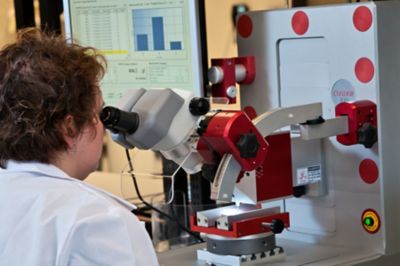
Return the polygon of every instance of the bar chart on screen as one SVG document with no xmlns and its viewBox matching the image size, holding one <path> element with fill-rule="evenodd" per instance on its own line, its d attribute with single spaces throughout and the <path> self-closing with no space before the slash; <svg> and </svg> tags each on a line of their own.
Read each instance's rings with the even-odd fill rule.
<svg viewBox="0 0 400 266">
<path fill-rule="evenodd" d="M 136 9 L 132 10 L 132 23 L 134 46 L 134 51 L 139 52 L 149 52 L 178 51 L 182 51 L 185 49 L 184 38 L 184 27 L 182 19 L 182 8 L 178 7 L 169 7 L 171 8 L 143 9 Z"/>
</svg>

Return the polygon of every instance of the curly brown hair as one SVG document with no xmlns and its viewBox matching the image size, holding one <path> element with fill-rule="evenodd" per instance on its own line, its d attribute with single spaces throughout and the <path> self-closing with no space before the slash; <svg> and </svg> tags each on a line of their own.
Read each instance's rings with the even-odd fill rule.
<svg viewBox="0 0 400 266">
<path fill-rule="evenodd" d="M 104 57 L 91 47 L 84 47 L 68 41 L 64 37 L 44 33 L 37 29 L 31 28 L 19 32 L 15 43 L 7 46 L 0 51 L 0 167 L 4 168 L 7 160 L 26 161 L 35 161 L 49 164 L 51 158 L 59 151 L 67 150 L 68 146 L 64 138 L 61 126 L 67 115 L 71 115 L 74 119 L 75 132 L 74 137 L 81 133 L 86 126 L 95 123 L 93 119 L 97 117 L 96 108 L 99 91 L 99 82 L 104 75 L 106 64 Z"/>
</svg>

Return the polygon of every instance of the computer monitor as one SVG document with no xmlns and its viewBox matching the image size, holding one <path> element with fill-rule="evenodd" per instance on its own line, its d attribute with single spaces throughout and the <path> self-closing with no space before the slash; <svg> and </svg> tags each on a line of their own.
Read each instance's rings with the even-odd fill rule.
<svg viewBox="0 0 400 266">
<path fill-rule="evenodd" d="M 127 89 L 134 88 L 176 88 L 193 91 L 196 96 L 204 96 L 205 80 L 203 75 L 207 62 L 205 50 L 204 21 L 202 21 L 204 14 L 204 2 L 195 0 L 160 0 L 154 1 L 132 0 L 64 0 L 64 8 L 65 30 L 66 36 L 82 45 L 95 47 L 104 54 L 108 62 L 108 70 L 101 84 L 104 100 L 107 105 L 114 105 Z"/>
</svg>

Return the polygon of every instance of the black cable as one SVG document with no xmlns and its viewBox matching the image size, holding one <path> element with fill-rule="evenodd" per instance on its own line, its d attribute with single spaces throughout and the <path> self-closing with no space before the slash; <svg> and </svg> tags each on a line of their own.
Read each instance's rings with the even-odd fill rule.
<svg viewBox="0 0 400 266">
<path fill-rule="evenodd" d="M 204 242 L 204 240 L 196 234 L 191 231 L 183 225 L 180 223 L 178 219 L 171 216 L 157 208 L 153 206 L 149 203 L 145 201 L 140 193 L 137 182 L 136 178 L 133 172 L 133 167 L 130 155 L 128 149 L 125 149 L 126 154 L 128 162 L 130 173 L 131 176 L 133 181 L 136 193 L 140 201 L 147 207 L 157 212 L 163 216 L 167 217 L 170 220 L 176 223 L 181 229 L 189 234 L 194 237 L 201 242 Z"/>
</svg>

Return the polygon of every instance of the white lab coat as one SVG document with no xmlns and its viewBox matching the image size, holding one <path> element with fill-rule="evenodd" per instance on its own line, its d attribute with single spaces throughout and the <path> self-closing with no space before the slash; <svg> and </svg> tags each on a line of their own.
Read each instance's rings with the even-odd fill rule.
<svg viewBox="0 0 400 266">
<path fill-rule="evenodd" d="M 0 170 L 0 265 L 14 266 L 29 265 L 47 266 L 82 265 L 124 265 L 137 266 L 158 265 L 157 259 L 149 237 L 142 223 L 129 211 L 136 207 L 110 194 L 71 177 L 53 165 L 34 163 L 17 163 L 9 160 L 7 170 Z"/>
</svg>

